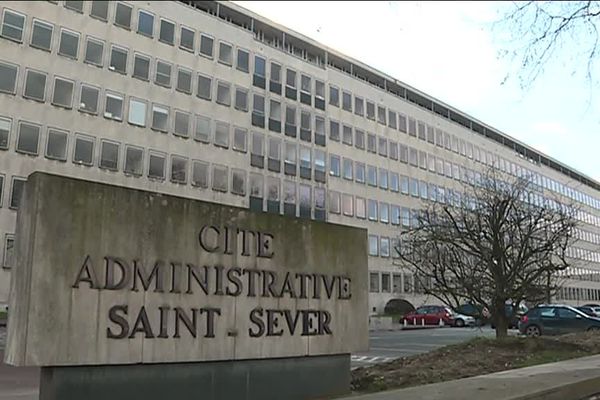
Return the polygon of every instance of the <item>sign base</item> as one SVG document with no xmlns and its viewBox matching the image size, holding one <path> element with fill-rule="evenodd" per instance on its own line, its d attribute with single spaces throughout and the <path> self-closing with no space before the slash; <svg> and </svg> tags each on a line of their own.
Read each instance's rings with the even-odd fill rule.
<svg viewBox="0 0 600 400">
<path fill-rule="evenodd" d="M 350 354 L 336 355 L 211 362 L 85 366 L 45 367 L 41 368 L 39 400 L 77 399 L 94 400 L 128 400 L 135 399 L 154 400 L 174 398 L 181 400 L 227 400 L 232 399 L 255 400 L 303 400 L 343 395 L 349 392 L 350 384 Z"/>
</svg>

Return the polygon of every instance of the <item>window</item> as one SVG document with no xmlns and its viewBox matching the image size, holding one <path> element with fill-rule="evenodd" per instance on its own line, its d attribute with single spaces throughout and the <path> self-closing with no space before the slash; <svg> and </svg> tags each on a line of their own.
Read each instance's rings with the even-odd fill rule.
<svg viewBox="0 0 600 400">
<path fill-rule="evenodd" d="M 312 141 L 311 120 L 311 116 L 309 112 L 304 110 L 301 111 L 300 126 L 300 139 L 308 142 Z"/>
<path fill-rule="evenodd" d="M 342 132 L 342 142 L 345 144 L 352 146 L 353 142 L 353 132 L 352 127 L 347 125 L 343 125 Z"/>
<path fill-rule="evenodd" d="M 265 99 L 262 95 L 255 93 L 253 96 L 253 102 L 252 121 L 252 125 L 264 128 L 265 122 L 264 124 L 265 112 Z"/>
<path fill-rule="evenodd" d="M 198 78 L 197 97 L 207 100 L 211 100 L 212 83 L 212 79 L 210 77 L 199 74 L 198 73 Z"/>
<path fill-rule="evenodd" d="M 162 86 L 169 87 L 171 86 L 171 74 L 172 66 L 165 62 L 158 60 L 157 59 L 156 68 L 155 83 Z"/>
<path fill-rule="evenodd" d="M 400 207 L 395 205 L 391 205 L 391 224 L 394 225 L 399 225 L 400 223 Z"/>
<path fill-rule="evenodd" d="M 188 159 L 184 157 L 174 155 L 171 158 L 171 182 L 185 184 L 187 180 L 187 167 Z"/>
<path fill-rule="evenodd" d="M 189 28 L 182 26 L 180 32 L 180 46 L 181 48 L 189 51 L 194 52 L 195 46 L 195 31 Z"/>
<path fill-rule="evenodd" d="M 353 180 L 353 161 L 350 159 L 344 158 L 343 161 L 343 175 L 344 179 L 351 180 Z"/>
<path fill-rule="evenodd" d="M 340 214 L 341 210 L 341 202 L 340 193 L 338 192 L 333 191 L 329 191 L 329 211 L 332 213 L 336 214 Z"/>
<path fill-rule="evenodd" d="M 348 194 L 342 194 L 342 211 L 344 215 L 349 216 L 353 216 L 354 214 L 354 206 L 353 201 L 354 199 L 352 195 Z"/>
<path fill-rule="evenodd" d="M 312 179 L 312 173 L 311 148 L 304 146 L 300 146 L 300 177 L 307 179 Z"/>
<path fill-rule="evenodd" d="M 283 186 L 283 194 L 284 210 L 284 214 L 296 216 L 296 184 L 297 183 L 285 180 Z"/>
<path fill-rule="evenodd" d="M 189 137 L 190 126 L 191 120 L 191 116 L 189 113 L 178 110 L 175 110 L 174 129 L 173 133 L 178 136 L 185 137 L 185 138 Z"/>
<path fill-rule="evenodd" d="M 277 132 L 281 132 L 281 104 L 278 100 L 271 99 L 269 103 L 269 130 Z"/>
<path fill-rule="evenodd" d="M 150 178 L 162 180 L 164 179 L 165 172 L 165 156 L 162 154 L 154 153 L 150 153 L 149 158 L 148 177 Z"/>
<path fill-rule="evenodd" d="M 326 181 L 326 155 L 325 151 L 314 149 L 314 170 L 315 168 L 314 177 L 315 181 L 323 183 L 327 182 Z"/>
<path fill-rule="evenodd" d="M 193 161 L 192 168 L 192 176 L 191 181 L 192 185 L 197 187 L 204 188 L 208 188 L 209 182 L 208 183 L 209 177 L 209 164 L 205 162 L 199 161 Z"/>
<path fill-rule="evenodd" d="M 315 116 L 315 144 L 322 146 L 325 146 L 326 142 L 325 135 L 325 120 L 323 117 L 319 116 Z"/>
<path fill-rule="evenodd" d="M 86 37 L 86 46 L 84 58 L 84 62 L 98 66 L 103 66 L 103 61 L 104 43 L 101 41 L 90 37 Z"/>
<path fill-rule="evenodd" d="M 16 85 L 17 74 L 18 70 L 17 66 L 12 65 L 3 63 L 0 62 L 0 92 L 3 92 L 13 94 L 15 93 Z"/>
<path fill-rule="evenodd" d="M 388 125 L 390 128 L 397 129 L 397 122 L 396 113 L 388 109 Z"/>
<path fill-rule="evenodd" d="M 418 167 L 419 166 L 418 159 L 418 153 L 417 149 L 410 147 L 409 148 L 409 163 L 410 165 Z"/>
<path fill-rule="evenodd" d="M 355 115 L 356 114 L 362 116 L 364 116 L 364 101 L 363 99 L 359 97 L 355 97 L 354 108 Z"/>
<path fill-rule="evenodd" d="M 388 237 L 381 237 L 380 240 L 380 256 L 383 257 L 389 257 L 390 255 L 390 241 Z M 390 291 L 390 287 L 389 274 L 383 274 L 382 277 L 382 291 L 384 292 L 388 292 Z"/>
<path fill-rule="evenodd" d="M 214 39 L 204 34 L 200 34 L 200 54 L 207 57 L 212 58 L 213 58 Z"/>
<path fill-rule="evenodd" d="M 121 95 L 106 93 L 106 100 L 105 111 L 104 115 L 106 118 L 121 121 L 122 119 L 123 98 Z"/>
<path fill-rule="evenodd" d="M 46 74 L 38 72 L 31 70 L 27 70 L 24 94 L 25 97 L 43 102 L 45 100 L 45 96 Z"/>
<path fill-rule="evenodd" d="M 357 162 L 355 164 L 355 178 L 356 182 L 365 184 L 365 164 Z"/>
<path fill-rule="evenodd" d="M 124 172 L 131 175 L 137 176 L 141 176 L 143 171 L 143 149 L 137 147 L 127 146 L 126 151 L 125 165 Z M 150 160 L 150 165 L 149 176 L 158 177 L 150 174 L 154 173 L 158 174 L 160 172 L 160 178 L 162 179 L 164 174 L 163 170 L 164 166 L 157 165 L 157 160 L 152 160 L 152 157 Z M 164 164 L 164 157 L 162 161 Z M 160 171 L 158 170 L 160 166 Z"/>
<path fill-rule="evenodd" d="M 117 47 L 112 45 L 111 50 L 111 56 L 110 60 L 109 69 L 110 70 L 124 74 L 126 74 L 127 62 L 127 57 L 128 53 L 126 49 Z"/>
<path fill-rule="evenodd" d="M 232 169 L 232 185 L 231 192 L 238 195 L 242 196 L 246 196 L 246 173 L 244 170 L 236 169 Z"/>
<path fill-rule="evenodd" d="M 34 155 L 38 155 L 38 149 L 40 134 L 40 126 L 24 122 L 20 122 L 19 127 L 17 140 L 16 147 L 16 151 L 22 153 Z"/>
<path fill-rule="evenodd" d="M 154 104 L 152 107 L 152 129 L 162 132 L 166 132 L 169 128 L 169 109 L 165 107 Z"/>
<path fill-rule="evenodd" d="M 376 153 L 377 151 L 377 139 L 376 135 L 369 133 L 367 135 L 367 151 L 372 153 Z"/>
<path fill-rule="evenodd" d="M 378 123 L 385 125 L 386 125 L 386 111 L 385 107 L 381 106 L 378 106 L 377 110 L 378 110 L 377 114 L 378 118 Z"/>
<path fill-rule="evenodd" d="M 175 23 L 162 19 L 161 18 L 160 24 L 159 41 L 170 45 L 174 45 L 175 27 Z"/>
<path fill-rule="evenodd" d="M 394 192 L 398 192 L 399 190 L 399 177 L 398 173 L 392 172 L 390 172 L 390 190 Z"/>
<path fill-rule="evenodd" d="M 61 131 L 55 129 L 49 128 L 48 131 L 46 149 L 46 154 L 45 154 L 47 158 L 62 161 L 66 161 L 67 155 L 67 150 L 68 136 L 67 132 Z"/>
<path fill-rule="evenodd" d="M 325 220 L 326 217 L 325 212 L 325 199 L 326 193 L 324 188 L 316 187 L 314 189 L 314 199 L 315 213 L 314 218 L 317 220 Z"/>
<path fill-rule="evenodd" d="M 12 122 L 10 119 L 4 118 L 0 118 L 0 149 L 4 150 L 8 149 L 8 147 Z"/>
<path fill-rule="evenodd" d="M 270 137 L 268 141 L 268 170 L 276 172 L 280 172 L 281 167 L 280 164 L 281 144 L 281 140 L 277 138 Z"/>
<path fill-rule="evenodd" d="M 9 207 L 13 209 L 17 209 L 20 204 L 23 192 L 26 179 L 21 178 L 13 177 L 12 182 L 11 198 Z"/>
<path fill-rule="evenodd" d="M 80 13 L 84 12 L 83 11 L 83 1 L 65 1 L 64 7 Z"/>
<path fill-rule="evenodd" d="M 254 66 L 253 85 L 261 88 L 265 90 L 266 84 L 266 61 L 264 57 L 255 54 L 254 59 Z"/>
<path fill-rule="evenodd" d="M 75 147 L 73 155 L 73 163 L 80 164 L 89 166 L 93 165 L 94 143 L 94 138 L 88 137 L 78 135 L 75 139 Z"/>
<path fill-rule="evenodd" d="M 378 249 L 378 237 L 375 235 L 369 235 L 369 255 L 373 256 L 377 256 L 379 254 Z M 378 284 L 379 277 L 378 273 L 370 273 L 370 281 L 371 291 L 379 291 Z"/>
<path fill-rule="evenodd" d="M 375 105 L 373 102 L 367 101 L 366 104 L 367 105 L 366 110 L 367 111 L 366 114 L 367 118 L 371 120 L 375 120 Z"/>
<path fill-rule="evenodd" d="M 98 110 L 99 89 L 89 86 L 82 84 L 81 87 L 79 109 L 81 111 L 96 114 Z"/>
<path fill-rule="evenodd" d="M 365 199 L 360 197 L 356 197 L 355 200 L 355 213 L 357 218 L 364 219 L 366 218 L 366 203 Z"/>
<path fill-rule="evenodd" d="M 339 107 L 339 90 L 337 87 L 329 85 L 329 104 L 334 106 Z"/>
<path fill-rule="evenodd" d="M 146 110 L 147 106 L 145 102 L 143 101 L 132 98 L 130 98 L 129 107 L 129 115 L 128 122 L 134 125 L 145 127 L 146 123 Z"/>
<path fill-rule="evenodd" d="M 339 177 L 341 173 L 340 170 L 340 157 L 336 155 L 332 154 L 330 154 L 330 175 L 334 176 Z"/>
<path fill-rule="evenodd" d="M 372 186 L 377 187 L 377 167 L 372 166 L 368 165 L 370 166 L 367 166 L 367 179 L 368 185 Z"/>
<path fill-rule="evenodd" d="M 329 127 L 330 125 L 329 133 L 329 137 L 331 140 L 338 141 L 340 140 L 340 127 L 339 122 L 332 120 L 330 120 L 330 122 Z"/>
<path fill-rule="evenodd" d="M 231 66 L 233 63 L 233 49 L 231 45 L 227 43 L 223 42 L 219 42 L 219 62 Z"/>
<path fill-rule="evenodd" d="M 217 95 L 216 102 L 219 104 L 230 107 L 231 103 L 231 88 L 230 84 L 226 82 L 218 81 L 217 86 Z"/>
<path fill-rule="evenodd" d="M 312 85 L 312 79 L 309 75 L 301 74 L 301 89 L 300 87 L 301 93 L 301 101 L 303 104 L 312 105 L 311 91 Z"/>
<path fill-rule="evenodd" d="M 352 95 L 350 92 L 342 91 L 342 109 L 346 111 L 352 112 Z"/>
<path fill-rule="evenodd" d="M 52 50 L 51 49 L 53 29 L 53 25 L 48 23 L 37 20 L 33 20 L 31 39 L 30 43 L 32 47 L 48 51 Z"/>
<path fill-rule="evenodd" d="M 58 53 L 59 54 L 70 58 L 77 59 L 78 51 L 79 38 L 79 34 L 75 32 L 64 30 L 66 29 L 61 29 L 60 36 L 60 41 Z"/>
<path fill-rule="evenodd" d="M 325 110 L 325 84 L 323 81 L 317 80 L 315 78 L 315 107 L 322 110 Z"/>
<path fill-rule="evenodd" d="M 149 80 L 150 58 L 139 54 L 134 54 L 134 63 L 133 76 L 146 81 Z"/>
<path fill-rule="evenodd" d="M 382 189 L 387 190 L 388 188 L 388 171 L 385 169 L 379 168 L 379 187 Z"/>
<path fill-rule="evenodd" d="M 410 225 L 410 210 L 407 208 L 401 208 L 401 216 L 402 226 L 407 227 L 411 226 Z"/>
<path fill-rule="evenodd" d="M 380 202 L 379 204 L 380 214 L 380 219 L 379 217 L 380 222 L 385 223 L 389 223 L 389 204 Z"/>
<path fill-rule="evenodd" d="M 122 27 L 126 29 L 130 29 L 132 12 L 132 7 L 126 4 L 118 2 L 116 6 L 115 17 L 114 23 L 118 26 Z"/>
<path fill-rule="evenodd" d="M 419 182 L 417 179 L 411 178 L 409 180 L 410 188 L 410 192 L 411 196 L 415 197 L 419 197 Z"/>
<path fill-rule="evenodd" d="M 216 121 L 215 126 L 215 130 L 214 145 L 225 148 L 229 148 L 230 126 L 227 122 Z"/>
<path fill-rule="evenodd" d="M 90 14 L 92 17 L 105 21 L 109 20 L 108 19 L 108 10 L 109 2 L 107 1 L 92 1 L 92 4 Z"/>
<path fill-rule="evenodd" d="M 368 207 L 368 219 L 372 221 L 378 221 L 378 204 L 376 200 L 373 200 L 369 199 L 367 203 Z"/>
<path fill-rule="evenodd" d="M 248 92 L 246 89 L 242 88 L 236 87 L 235 98 L 235 107 L 236 109 L 241 111 L 246 112 L 248 111 Z"/>
<path fill-rule="evenodd" d="M 241 49 L 237 49 L 237 69 L 243 72 L 249 73 L 249 52 L 245 50 Z"/>
<path fill-rule="evenodd" d="M 271 177 L 267 177 L 267 212 L 279 214 L 280 212 L 280 182 L 279 178 Z"/>
<path fill-rule="evenodd" d="M 118 168 L 119 144 L 114 142 L 102 141 L 101 146 L 101 152 L 100 156 L 99 167 L 102 168 L 112 170 L 117 170 Z"/>
<path fill-rule="evenodd" d="M 234 150 L 245 153 L 247 150 L 247 130 L 243 128 L 239 127 L 234 127 L 234 137 L 233 146 L 232 146 Z"/>
<path fill-rule="evenodd" d="M 3 17 L 1 35 L 6 38 L 20 42 L 22 42 L 23 37 L 23 33 L 25 21 L 25 16 L 16 13 L 5 9 Z"/>
<path fill-rule="evenodd" d="M 355 141 L 354 143 L 356 148 L 363 150 L 365 149 L 365 132 L 359 129 L 355 129 Z"/>
<path fill-rule="evenodd" d="M 394 160 L 398 160 L 398 145 L 396 142 L 390 141 L 389 144 L 389 157 Z"/>
<path fill-rule="evenodd" d="M 212 179 L 212 189 L 215 191 L 224 192 L 228 192 L 228 168 L 225 166 L 217 165 L 213 165 L 212 172 L 213 170 Z"/>
<path fill-rule="evenodd" d="M 153 38 L 154 19 L 154 15 L 148 12 L 143 10 L 139 10 L 138 17 L 138 26 L 137 31 L 138 33 Z"/>
<path fill-rule="evenodd" d="M 252 135 L 251 161 L 251 165 L 260 168 L 264 168 L 264 135 L 257 132 L 253 132 Z"/>
<path fill-rule="evenodd" d="M 286 142 L 285 145 L 284 169 L 285 174 L 294 176 L 296 175 L 297 159 L 297 148 L 295 143 Z"/>
<path fill-rule="evenodd" d="M 406 176 L 402 175 L 400 179 L 401 183 L 401 193 L 407 195 L 409 194 L 409 178 Z"/>
<path fill-rule="evenodd" d="M 387 150 L 387 146 L 388 142 L 386 138 L 383 137 L 379 137 L 378 139 L 378 143 L 379 155 L 386 157 L 388 156 Z"/>
<path fill-rule="evenodd" d="M 180 91 L 184 93 L 191 94 L 192 92 L 192 72 L 178 67 L 176 90 Z"/>
<path fill-rule="evenodd" d="M 53 98 L 52 102 L 54 105 L 61 106 L 67 108 L 71 108 L 72 106 L 73 91 L 74 87 L 74 82 L 57 77 L 56 76 L 54 83 Z"/>
</svg>

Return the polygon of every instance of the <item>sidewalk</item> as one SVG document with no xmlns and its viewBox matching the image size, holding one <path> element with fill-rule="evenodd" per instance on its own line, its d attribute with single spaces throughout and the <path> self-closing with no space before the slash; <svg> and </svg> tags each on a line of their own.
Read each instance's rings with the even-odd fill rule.
<svg viewBox="0 0 600 400">
<path fill-rule="evenodd" d="M 505 400 L 580 400 L 600 392 L 600 355 L 588 357 L 501 372 L 493 374 L 416 387 L 365 395 L 352 396 L 338 399 L 339 400 L 459 400 L 470 399 Z"/>
</svg>

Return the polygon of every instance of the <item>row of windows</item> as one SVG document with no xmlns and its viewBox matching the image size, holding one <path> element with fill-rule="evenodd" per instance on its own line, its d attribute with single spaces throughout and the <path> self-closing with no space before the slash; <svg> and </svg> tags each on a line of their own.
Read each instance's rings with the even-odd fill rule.
<svg viewBox="0 0 600 400">
<path fill-rule="evenodd" d="M 377 120 L 394 128 L 413 136 L 477 160 L 480 152 L 478 148 L 469 143 L 430 127 L 423 123 L 390 110 L 382 106 L 377 106 Z M 523 176 L 530 176 L 535 183 L 592 206 L 598 206 L 591 197 L 554 181 L 530 172 L 523 168 Z M 31 45 L 49 50 L 52 39 L 53 25 L 36 20 L 32 22 Z M 18 41 L 22 41 L 25 17 L 6 9 L 3 20 L 3 33 L 6 26 L 6 37 Z M 80 34 L 61 29 L 61 38 L 58 53 L 64 55 L 76 58 Z M 126 74 L 127 62 L 127 49 L 112 46 L 111 51 L 111 60 L 109 68 Z M 520 176 L 521 167 L 490 153 L 480 159 L 489 165 L 494 164 L 504 171 Z M 354 112 L 359 115 L 363 115 L 365 110 L 363 99 L 342 90 L 342 108 L 352 112 L 354 103 Z M 103 42 L 88 37 L 86 48 L 86 55 L 89 49 L 90 56 L 85 58 L 91 62 L 102 65 Z M 150 57 L 136 54 L 133 69 L 133 75 L 146 80 L 149 76 Z M 115 24 L 129 28 L 131 24 L 131 13 L 132 7 L 123 3 L 117 3 L 115 14 Z M 139 9 L 138 32 L 153 37 L 154 16 L 149 13 Z M 178 69 L 178 86 L 182 92 L 192 93 L 192 72 L 184 69 Z M 170 44 L 174 43 L 174 24 L 161 18 L 160 40 Z M 228 83 L 217 83 L 217 101 L 228 106 L 231 102 L 231 89 Z M 171 65 L 157 61 L 157 72 L 156 79 L 170 85 Z M 231 65 L 232 51 L 231 45 L 220 42 L 219 61 Z M 198 76 L 198 93 L 210 98 L 212 91 L 210 87 L 210 78 Z M 201 54 L 212 57 L 213 39 L 205 35 L 201 35 Z M 281 131 L 281 104 L 273 99 L 274 103 L 271 114 L 275 115 L 279 114 L 279 121 L 274 118 L 276 129 Z M 301 92 L 311 94 L 311 76 L 301 75 Z M 281 65 L 275 62 L 271 66 L 271 81 L 281 81 Z M 330 104 L 339 106 L 339 89 L 330 85 Z M 255 65 L 262 65 L 254 74 L 264 77 L 265 59 L 257 55 Z M 375 103 L 366 101 L 366 114 L 368 118 L 375 119 Z M 182 41 L 187 36 L 193 45 L 195 32 L 182 26 Z M 316 80 L 315 89 L 318 98 L 324 98 L 324 83 Z M 286 78 L 286 84 L 295 88 L 295 80 L 296 72 L 292 70 L 289 74 L 295 78 Z M 352 133 L 344 142 L 351 144 Z M 100 17 L 105 21 L 108 17 L 108 7 L 105 8 L 106 18 Z M 91 13 L 95 17 L 93 10 L 101 6 L 93 5 Z M 262 106 L 254 107 L 264 111 L 264 97 Z M 204 80 L 204 88 L 200 88 L 200 80 Z M 69 7 L 80 11 L 78 7 Z M 376 144 L 370 147 L 375 149 Z M 482 155 L 486 153 L 481 149 Z M 241 58 L 247 60 L 247 56 Z"/>
<path fill-rule="evenodd" d="M 566 255 L 569 257 L 589 262 L 593 262 L 600 263 L 600 252 L 592 251 L 593 250 L 584 249 L 576 247 L 571 247 L 566 249 Z"/>
<path fill-rule="evenodd" d="M 581 288 L 575 287 L 563 287 L 558 290 L 556 296 L 557 300 L 562 300 L 585 301 L 600 301 L 600 290 L 598 289 Z"/>
<path fill-rule="evenodd" d="M 210 121 L 207 117 L 198 116 L 186 111 L 171 108 L 163 104 L 153 103 L 143 99 L 132 97 L 127 102 L 124 94 L 105 89 L 103 97 L 101 88 L 82 82 L 77 90 L 75 81 L 57 76 L 49 85 L 47 73 L 26 69 L 24 79 L 23 94 L 25 98 L 43 102 L 49 97 L 52 104 L 69 109 L 73 108 L 74 97 L 78 97 L 78 111 L 94 114 L 103 113 L 105 118 L 121 122 L 128 112 L 127 121 L 133 125 L 143 127 L 149 126 L 154 130 L 161 132 L 171 132 L 177 136 L 187 138 L 193 132 L 197 140 L 204 141 L 211 135 L 212 129 Z M 299 114 L 300 120 L 300 140 L 312 143 L 314 130 L 314 143 L 325 147 L 325 119 L 321 116 L 314 116 L 302 109 Z M 0 62 L 0 91 L 13 94 L 16 92 L 19 69 L 16 65 Z M 265 99 L 262 95 L 254 94 L 252 120 L 254 125 L 264 128 L 264 111 Z M 298 115 L 296 107 L 286 106 L 285 136 L 296 138 L 298 129 L 296 122 Z M 281 104 L 274 100 L 270 100 L 269 130 L 281 132 Z M 226 105 L 230 105 L 231 95 L 231 87 L 229 83 L 219 81 L 217 87 L 217 102 Z M 248 111 L 248 89 L 235 87 L 235 109 L 242 111 Z M 217 131 L 225 122 L 218 122 L 214 126 L 216 139 Z M 195 129 L 191 126 L 195 123 Z"/>
<path fill-rule="evenodd" d="M 595 244 L 600 244 L 600 234 L 593 233 L 588 231 L 576 228 L 574 231 L 575 235 L 574 234 L 575 238 Z"/>
<path fill-rule="evenodd" d="M 330 190 L 329 191 L 329 212 L 332 214 L 341 214 L 345 216 L 354 217 L 361 219 L 367 219 L 374 222 L 380 222 L 385 224 L 400 225 L 405 227 L 416 226 L 418 220 L 416 216 L 419 210 L 413 210 L 403 207 L 385 202 L 381 202 L 373 199 L 366 199 L 362 197 Z"/>
<path fill-rule="evenodd" d="M 559 276 L 574 280 L 580 280 L 589 281 L 600 282 L 600 270 L 591 269 L 585 268 L 569 267 L 561 272 L 560 270 Z"/>
<path fill-rule="evenodd" d="M 420 279 L 411 273 L 407 272 L 397 272 L 393 273 L 387 272 L 369 272 L 369 291 L 372 293 L 407 293 L 421 294 L 425 293 L 424 279 Z"/>
</svg>

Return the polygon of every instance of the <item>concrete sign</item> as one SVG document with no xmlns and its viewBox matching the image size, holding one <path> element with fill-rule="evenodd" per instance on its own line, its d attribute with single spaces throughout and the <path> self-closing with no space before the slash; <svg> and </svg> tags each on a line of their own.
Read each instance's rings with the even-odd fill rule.
<svg viewBox="0 0 600 400">
<path fill-rule="evenodd" d="M 38 173 L 29 178 L 18 217 L 17 244 L 17 265 L 13 272 L 6 362 L 15 365 L 81 365 L 149 363 L 254 359 L 349 353 L 367 348 L 367 238 L 365 230 L 262 213 L 253 213 L 244 209 Z"/>
</svg>

